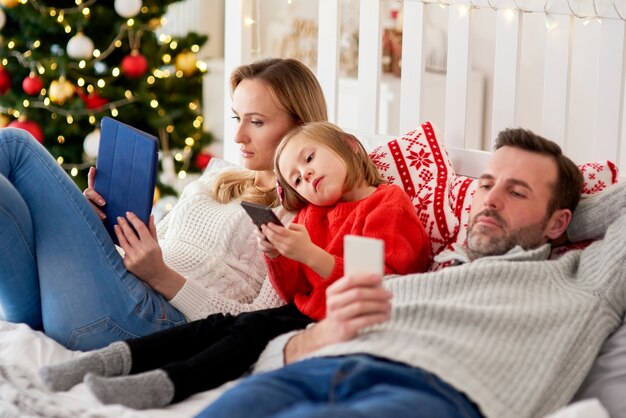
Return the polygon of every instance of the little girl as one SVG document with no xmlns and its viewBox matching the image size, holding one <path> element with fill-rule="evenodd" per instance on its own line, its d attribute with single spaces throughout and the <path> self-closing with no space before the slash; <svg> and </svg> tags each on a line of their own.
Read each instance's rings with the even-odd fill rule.
<svg viewBox="0 0 626 418">
<path fill-rule="evenodd" d="M 385 274 L 407 274 L 426 270 L 430 248 L 427 236 L 407 195 L 397 186 L 384 184 L 363 146 L 355 137 L 327 122 L 314 122 L 296 127 L 283 138 L 275 153 L 274 162 L 284 207 L 289 210 L 300 210 L 288 228 L 271 224 L 264 225 L 258 235 L 272 284 L 287 304 L 282 307 L 234 315 L 217 314 L 141 338 L 114 343 L 105 348 L 87 353 L 74 360 L 40 369 L 40 374 L 45 384 L 52 390 L 67 390 L 82 380 L 103 403 L 118 403 L 138 409 L 161 407 L 184 399 L 195 393 L 214 388 L 245 373 L 254 363 L 269 341 L 280 334 L 301 328 L 325 317 L 325 289 L 343 274 L 343 236 L 349 234 L 383 239 L 385 244 Z"/>
</svg>

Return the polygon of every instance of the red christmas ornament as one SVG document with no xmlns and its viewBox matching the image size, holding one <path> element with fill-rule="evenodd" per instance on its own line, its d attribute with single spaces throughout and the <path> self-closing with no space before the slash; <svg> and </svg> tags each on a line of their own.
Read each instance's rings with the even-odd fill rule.
<svg viewBox="0 0 626 418">
<path fill-rule="evenodd" d="M 147 59 L 136 50 L 133 50 L 130 55 L 125 56 L 121 63 L 121 69 L 124 74 L 129 78 L 139 78 L 143 76 L 146 72 L 148 68 L 148 64 Z"/>
<path fill-rule="evenodd" d="M 22 83 L 22 87 L 25 93 L 31 96 L 39 95 L 43 87 L 43 82 L 40 77 L 35 74 L 36 73 L 31 72 L 29 76 L 24 79 Z"/>
<path fill-rule="evenodd" d="M 39 142 L 43 144 L 44 140 L 44 134 L 42 129 L 37 122 L 25 119 L 26 118 L 22 118 L 13 121 L 7 126 L 10 127 L 17 128 L 25 130 L 32 134 L 35 139 Z"/>
<path fill-rule="evenodd" d="M 10 74 L 6 70 L 4 67 L 0 66 L 0 95 L 2 95 L 9 91 L 11 87 L 11 79 Z"/>
<path fill-rule="evenodd" d="M 95 92 L 88 95 L 81 89 L 77 88 L 76 91 L 81 99 L 85 104 L 87 109 L 96 109 L 102 107 L 108 103 L 108 99 L 104 98 L 100 96 Z"/>
<path fill-rule="evenodd" d="M 201 171 L 205 169 L 209 163 L 213 156 L 209 153 L 198 153 L 195 158 L 194 162 L 197 168 Z"/>
</svg>

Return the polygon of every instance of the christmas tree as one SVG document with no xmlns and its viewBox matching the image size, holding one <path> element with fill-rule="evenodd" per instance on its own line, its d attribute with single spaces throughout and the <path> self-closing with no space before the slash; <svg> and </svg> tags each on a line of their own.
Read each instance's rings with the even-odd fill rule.
<svg viewBox="0 0 626 418">
<path fill-rule="evenodd" d="M 187 173 L 202 170 L 210 157 L 206 149 L 212 138 L 211 134 L 203 130 L 202 105 L 202 78 L 207 66 L 196 58 L 196 54 L 207 40 L 206 36 L 190 32 L 185 36 L 176 38 L 163 33 L 159 34 L 168 5 L 181 0 L 0 0 L 0 126 L 13 126 L 28 130 L 45 146 L 82 189 L 85 185 L 87 169 L 94 164 L 99 140 L 99 123 L 102 117 L 109 116 L 157 136 L 161 143 L 162 190 Z"/>
</svg>

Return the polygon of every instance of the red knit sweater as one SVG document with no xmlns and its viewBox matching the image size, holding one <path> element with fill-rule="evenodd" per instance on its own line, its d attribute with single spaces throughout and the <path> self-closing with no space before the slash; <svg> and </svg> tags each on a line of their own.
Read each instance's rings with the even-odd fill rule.
<svg viewBox="0 0 626 418">
<path fill-rule="evenodd" d="M 273 285 L 279 294 L 286 302 L 295 304 L 301 312 L 315 320 L 319 320 L 325 318 L 325 292 L 327 287 L 343 275 L 344 270 L 343 253 L 343 236 L 349 234 L 382 239 L 385 244 L 385 274 L 407 274 L 426 270 L 429 257 L 429 239 L 408 196 L 396 185 L 381 185 L 367 198 L 354 202 L 341 202 L 331 207 L 323 207 L 308 205 L 297 214 L 293 221 L 306 227 L 312 242 L 323 249 L 335 258 L 335 266 L 330 275 L 324 279 L 305 265 L 281 255 L 274 259 L 265 257 L 268 273 Z"/>
</svg>

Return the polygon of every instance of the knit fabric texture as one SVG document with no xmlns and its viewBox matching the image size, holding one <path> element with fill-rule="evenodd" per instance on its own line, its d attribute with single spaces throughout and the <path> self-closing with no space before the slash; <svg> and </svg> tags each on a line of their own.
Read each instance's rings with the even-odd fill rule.
<svg viewBox="0 0 626 418">
<path fill-rule="evenodd" d="M 186 278 L 186 283 L 170 303 L 182 312 L 190 321 L 202 318 L 214 313 L 238 313 L 279 306 L 284 304 L 269 282 L 263 286 L 267 279 L 266 270 L 262 255 L 257 245 L 254 225 L 237 200 L 224 204 L 216 202 L 212 196 L 212 186 L 217 176 L 224 170 L 232 170 L 238 168 L 226 168 L 205 171 L 201 177 L 185 187 L 179 201 L 157 226 L 158 237 L 166 264 Z M 277 212 L 283 223 L 288 224 L 294 215 L 279 208 Z"/>
<path fill-rule="evenodd" d="M 324 319 L 325 315 L 326 301 L 325 294 L 326 288 L 344 275 L 343 244 L 343 237 L 348 234 L 377 238 L 384 241 L 385 274 L 405 274 L 426 271 L 431 250 L 429 240 L 409 198 L 399 186 L 382 184 L 366 199 L 353 202 L 340 202 L 335 205 L 327 207 L 308 205 L 295 216 L 294 223 L 305 225 L 312 242 L 333 256 L 335 260 L 334 268 L 328 277 L 323 278 L 302 263 L 280 256 L 274 259 L 265 258 L 270 278 L 278 292 L 287 302 L 294 303 L 302 313 L 316 320 Z"/>
<path fill-rule="evenodd" d="M 584 199 L 575 213 L 568 234 L 572 240 L 603 238 L 584 249 L 570 252 L 556 260 L 548 260 L 550 244 L 526 252 L 518 246 L 504 255 L 483 258 L 436 272 L 392 277 L 383 283 L 394 295 L 392 317 L 385 323 L 366 330 L 354 340 L 317 350 L 311 357 L 366 353 L 428 370 L 469 396 L 487 417 L 541 417 L 567 404 L 587 374 L 604 340 L 621 324 L 626 305 L 626 184 L 620 183 L 604 192 Z M 468 261 L 461 247 L 456 247 L 456 253 L 447 253 L 449 259 Z"/>
</svg>

